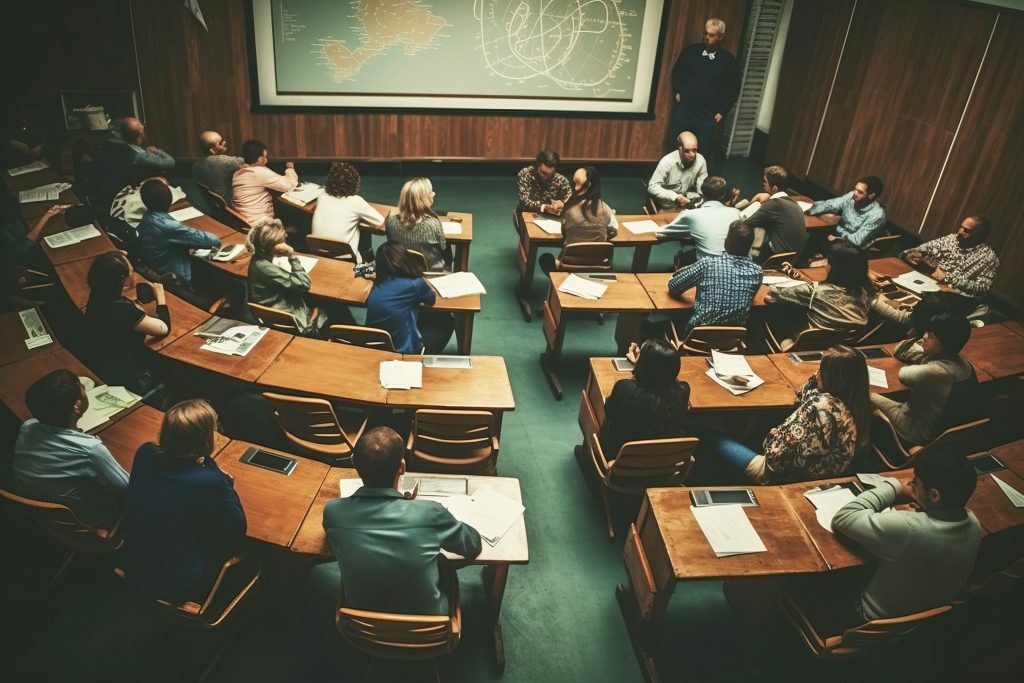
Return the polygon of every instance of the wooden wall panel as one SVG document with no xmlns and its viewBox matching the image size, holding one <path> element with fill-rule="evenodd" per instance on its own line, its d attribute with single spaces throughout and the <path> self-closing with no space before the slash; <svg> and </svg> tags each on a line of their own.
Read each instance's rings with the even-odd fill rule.
<svg viewBox="0 0 1024 683">
<path fill-rule="evenodd" d="M 616 120 L 561 117 L 362 113 L 307 114 L 303 113 L 259 114 L 251 113 L 244 4 L 239 0 L 204 3 L 203 10 L 210 32 L 204 32 L 177 0 L 152 0 L 132 3 L 149 138 L 180 158 L 193 156 L 196 136 L 207 128 L 217 129 L 236 145 L 249 136 L 262 139 L 276 158 L 347 158 L 476 157 L 491 159 L 532 158 L 542 146 L 552 146 L 567 158 L 596 158 L 651 161 L 662 154 L 669 113 L 670 69 L 681 47 L 701 39 L 705 19 L 715 14 L 727 22 L 726 48 L 737 52 L 749 0 L 680 0 L 668 3 L 669 18 L 653 120 Z"/>
<path fill-rule="evenodd" d="M 779 81 L 773 113 L 771 131 L 766 150 L 765 163 L 784 163 L 791 175 L 803 179 L 806 174 L 816 133 L 824 111 L 830 83 L 838 65 L 844 33 L 854 6 L 854 0 L 795 0 L 782 62 L 783 76 Z"/>
<path fill-rule="evenodd" d="M 951 232 L 965 215 L 979 213 L 987 215 L 994 223 L 990 243 L 1001 258 L 1001 267 L 994 291 L 1024 311 L 1024 280 L 1019 276 L 1024 268 L 1024 203 L 1020 200 L 1024 185 L 1024 155 L 1019 153 L 1024 147 L 1024 90 L 1020 86 L 1020 74 L 1024 73 L 1024 50 L 1020 41 L 1024 33 L 1024 17 L 1001 14 L 989 50 L 946 169 L 940 182 L 921 236 L 928 239 Z M 980 53 L 985 46 L 982 42 L 977 48 Z"/>
</svg>

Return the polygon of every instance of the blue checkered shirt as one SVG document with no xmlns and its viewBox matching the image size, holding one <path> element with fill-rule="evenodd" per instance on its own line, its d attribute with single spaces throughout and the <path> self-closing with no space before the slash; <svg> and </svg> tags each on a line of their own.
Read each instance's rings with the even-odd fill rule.
<svg viewBox="0 0 1024 683">
<path fill-rule="evenodd" d="M 674 273 L 668 284 L 669 293 L 677 296 L 696 285 L 697 291 L 693 313 L 686 327 L 686 332 L 697 326 L 706 325 L 732 325 L 741 326 L 746 324 L 752 302 L 762 282 L 764 270 L 748 256 L 735 256 L 724 252 L 720 255 L 702 258 L 695 263 Z"/>
</svg>

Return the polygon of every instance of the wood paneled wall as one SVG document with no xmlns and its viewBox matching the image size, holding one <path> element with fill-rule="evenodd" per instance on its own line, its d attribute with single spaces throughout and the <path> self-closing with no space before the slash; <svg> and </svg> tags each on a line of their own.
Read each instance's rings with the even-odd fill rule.
<svg viewBox="0 0 1024 683">
<path fill-rule="evenodd" d="M 1020 14 L 947 0 L 904 0 L 898 3 L 881 0 L 795 0 L 767 152 L 767 161 L 786 165 L 793 174 L 838 194 L 847 191 L 858 177 L 878 174 L 886 183 L 883 199 L 892 223 L 927 240 L 953 231 L 965 214 L 988 214 L 994 226 L 990 242 L 1003 259 L 995 294 L 1024 311 L 1024 284 L 1014 271 L 1024 262 L 1019 195 L 1023 186 L 1024 164 L 1018 152 L 1024 135 L 1024 95 L 1011 74 L 1024 72 L 1024 19 Z M 831 98 L 826 97 L 834 77 Z"/>
<path fill-rule="evenodd" d="M 194 156 L 197 135 L 207 128 L 219 130 L 236 146 L 245 138 L 257 137 L 265 142 L 275 158 L 354 158 L 473 157 L 492 159 L 532 158 L 541 147 L 552 146 L 568 159 L 656 160 L 662 154 L 670 110 L 670 69 L 680 49 L 686 44 L 701 40 L 704 20 L 717 15 L 728 23 L 725 47 L 736 53 L 749 0 L 680 0 L 668 3 L 669 18 L 657 91 L 656 116 L 653 120 L 624 120 L 557 117 L 355 113 L 317 114 L 292 113 L 252 114 L 244 5 L 242 0 L 222 0 L 202 4 L 209 34 L 194 21 L 178 0 L 136 0 L 132 5 L 148 137 L 178 157 Z"/>
</svg>

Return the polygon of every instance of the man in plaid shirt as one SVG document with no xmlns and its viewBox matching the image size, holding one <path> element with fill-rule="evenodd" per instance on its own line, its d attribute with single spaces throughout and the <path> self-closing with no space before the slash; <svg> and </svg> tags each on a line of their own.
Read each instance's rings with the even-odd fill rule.
<svg viewBox="0 0 1024 683">
<path fill-rule="evenodd" d="M 943 282 L 967 300 L 972 307 L 990 290 L 999 267 L 999 260 L 992 248 L 985 243 L 991 228 L 990 221 L 985 216 L 974 215 L 964 218 L 957 232 L 924 243 L 915 249 L 905 250 L 900 257 L 915 267 L 934 268 L 931 274 L 936 281 Z"/>
</svg>

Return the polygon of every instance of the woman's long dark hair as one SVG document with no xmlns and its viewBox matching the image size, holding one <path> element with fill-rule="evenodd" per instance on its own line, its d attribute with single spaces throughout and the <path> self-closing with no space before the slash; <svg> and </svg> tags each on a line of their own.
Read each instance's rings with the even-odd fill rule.
<svg viewBox="0 0 1024 683">
<path fill-rule="evenodd" d="M 640 389 L 652 397 L 647 423 L 649 438 L 658 438 L 677 435 L 683 432 L 682 423 L 688 408 L 689 386 L 679 384 L 680 360 L 678 354 L 669 345 L 659 340 L 653 339 L 642 343 L 633 374 Z"/>
<path fill-rule="evenodd" d="M 97 256 L 90 266 L 87 276 L 87 282 L 90 290 L 89 301 L 110 301 L 119 299 L 122 295 L 125 280 L 130 273 L 130 265 L 124 254 L 118 251 L 112 251 Z"/>
<path fill-rule="evenodd" d="M 874 289 L 868 277 L 868 260 L 866 252 L 862 248 L 842 240 L 837 240 L 833 244 L 828 256 L 829 270 L 825 282 L 844 288 L 852 295 L 859 298 L 870 296 Z"/>
<path fill-rule="evenodd" d="M 592 218 L 596 217 L 601 204 L 602 198 L 600 175 L 595 166 L 586 166 L 582 168 L 587 177 L 587 187 L 583 193 L 578 194 L 574 192 L 567 203 L 567 208 L 575 204 L 581 204 L 581 208 L 584 214 Z"/>
<path fill-rule="evenodd" d="M 852 415 L 856 429 L 856 438 L 858 449 L 866 447 L 870 442 L 870 421 L 872 410 L 869 394 L 869 381 L 867 367 L 864 356 L 848 346 L 840 345 L 823 352 L 820 366 L 821 382 L 820 390 L 842 401 Z"/>
<path fill-rule="evenodd" d="M 388 241 L 382 244 L 377 250 L 375 263 L 376 279 L 380 281 L 396 278 L 402 278 L 415 279 L 423 276 L 423 271 L 417 260 L 411 255 L 406 247 L 400 243 Z"/>
</svg>

